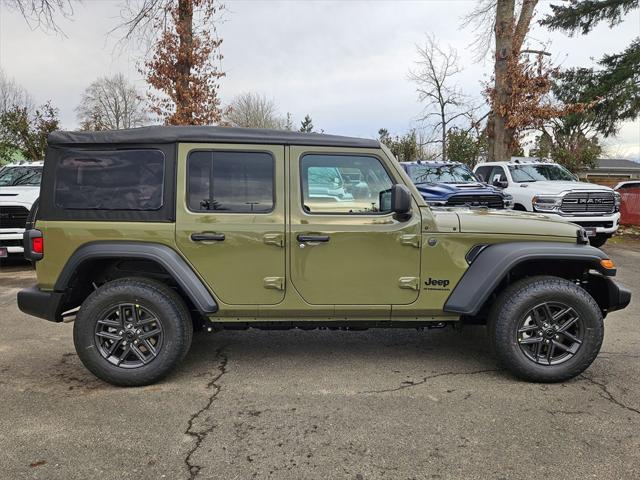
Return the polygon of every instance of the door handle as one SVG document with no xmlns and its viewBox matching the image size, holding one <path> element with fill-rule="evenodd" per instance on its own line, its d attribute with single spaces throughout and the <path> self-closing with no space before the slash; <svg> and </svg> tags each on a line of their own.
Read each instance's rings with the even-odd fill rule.
<svg viewBox="0 0 640 480">
<path fill-rule="evenodd" d="M 225 235 L 221 233 L 191 233 L 190 237 L 192 241 L 225 241 Z"/>
<path fill-rule="evenodd" d="M 311 243 L 320 242 L 327 242 L 331 239 L 329 235 L 315 235 L 299 234 L 296 239 L 300 242 L 307 243 L 307 242 Z"/>
</svg>

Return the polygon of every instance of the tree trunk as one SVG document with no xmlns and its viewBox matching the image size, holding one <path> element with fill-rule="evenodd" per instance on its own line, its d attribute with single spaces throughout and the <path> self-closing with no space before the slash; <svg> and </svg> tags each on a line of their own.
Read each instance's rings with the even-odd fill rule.
<svg viewBox="0 0 640 480">
<path fill-rule="evenodd" d="M 176 25 L 176 29 L 179 39 L 178 53 L 176 63 L 176 69 L 178 73 L 175 87 L 176 91 L 176 111 L 172 121 L 169 123 L 180 124 L 192 124 L 194 114 L 192 102 L 190 101 L 189 88 L 189 80 L 193 62 L 192 58 L 193 46 L 193 5 L 192 0 L 178 0 L 178 17 Z"/>
<path fill-rule="evenodd" d="M 512 88 L 512 80 L 509 75 L 509 62 L 517 60 L 532 19 L 537 0 L 524 0 L 516 24 L 515 11 L 515 0 L 497 0 L 495 31 L 495 41 L 496 45 L 494 75 L 495 80 L 493 104 L 492 112 L 488 120 L 488 159 L 495 161 L 510 160 L 516 141 L 514 129 L 507 127 L 509 115 L 508 106 Z"/>
<path fill-rule="evenodd" d="M 445 161 L 447 160 L 447 144 L 446 146 L 447 135 L 446 126 L 447 128 L 446 115 L 445 109 L 441 101 L 441 115 L 442 137 L 442 160 Z"/>
<path fill-rule="evenodd" d="M 507 118 L 503 109 L 508 103 L 511 88 L 508 72 L 508 63 L 513 53 L 513 36 L 515 0 L 498 0 L 497 5 L 495 29 L 495 41 L 496 45 L 494 73 L 495 80 L 493 106 L 493 111 L 490 117 L 488 159 L 495 161 L 509 160 L 511 155 L 510 148 L 513 134 L 508 132 L 506 125 Z"/>
</svg>

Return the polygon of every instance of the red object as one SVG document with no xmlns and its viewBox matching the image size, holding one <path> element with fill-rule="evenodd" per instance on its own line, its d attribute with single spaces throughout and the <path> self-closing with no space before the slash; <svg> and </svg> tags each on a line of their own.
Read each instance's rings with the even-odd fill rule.
<svg viewBox="0 0 640 480">
<path fill-rule="evenodd" d="M 35 253 L 42 254 L 44 253 L 44 249 L 43 238 L 41 237 L 34 237 L 36 238 L 32 238 L 32 251 Z"/>
<path fill-rule="evenodd" d="M 640 187 L 636 188 L 625 188 L 618 190 L 621 196 L 621 224 L 626 225 L 633 225 L 640 226 Z"/>
</svg>

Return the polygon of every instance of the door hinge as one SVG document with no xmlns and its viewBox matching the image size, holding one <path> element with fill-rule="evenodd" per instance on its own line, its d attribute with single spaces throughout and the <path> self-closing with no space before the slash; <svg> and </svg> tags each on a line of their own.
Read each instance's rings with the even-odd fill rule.
<svg viewBox="0 0 640 480">
<path fill-rule="evenodd" d="M 263 236 L 263 241 L 265 244 L 278 246 L 279 247 L 284 247 L 284 235 L 280 233 L 268 233 Z"/>
<path fill-rule="evenodd" d="M 263 280 L 263 287 L 269 289 L 284 290 L 285 284 L 285 279 L 282 277 L 265 277 Z"/>
<path fill-rule="evenodd" d="M 398 281 L 398 284 L 400 288 L 405 289 L 419 290 L 419 278 L 415 277 L 400 277 Z"/>
<path fill-rule="evenodd" d="M 412 246 L 416 248 L 420 248 L 420 235 L 416 234 L 402 234 L 404 235 L 400 235 L 400 243 L 403 245 Z"/>
</svg>

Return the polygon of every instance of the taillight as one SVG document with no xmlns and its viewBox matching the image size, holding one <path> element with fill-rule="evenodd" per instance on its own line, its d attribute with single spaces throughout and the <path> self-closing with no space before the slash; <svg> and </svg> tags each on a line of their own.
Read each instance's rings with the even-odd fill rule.
<svg viewBox="0 0 640 480">
<path fill-rule="evenodd" d="M 43 238 L 41 237 L 35 237 L 33 238 L 32 239 L 32 251 L 33 253 L 42 254 L 44 253 L 44 247 Z"/>
<path fill-rule="evenodd" d="M 26 259 L 32 261 L 37 261 L 42 259 L 44 254 L 44 243 L 42 231 L 35 229 L 29 229 L 24 232 L 23 239 L 24 254 Z"/>
</svg>

